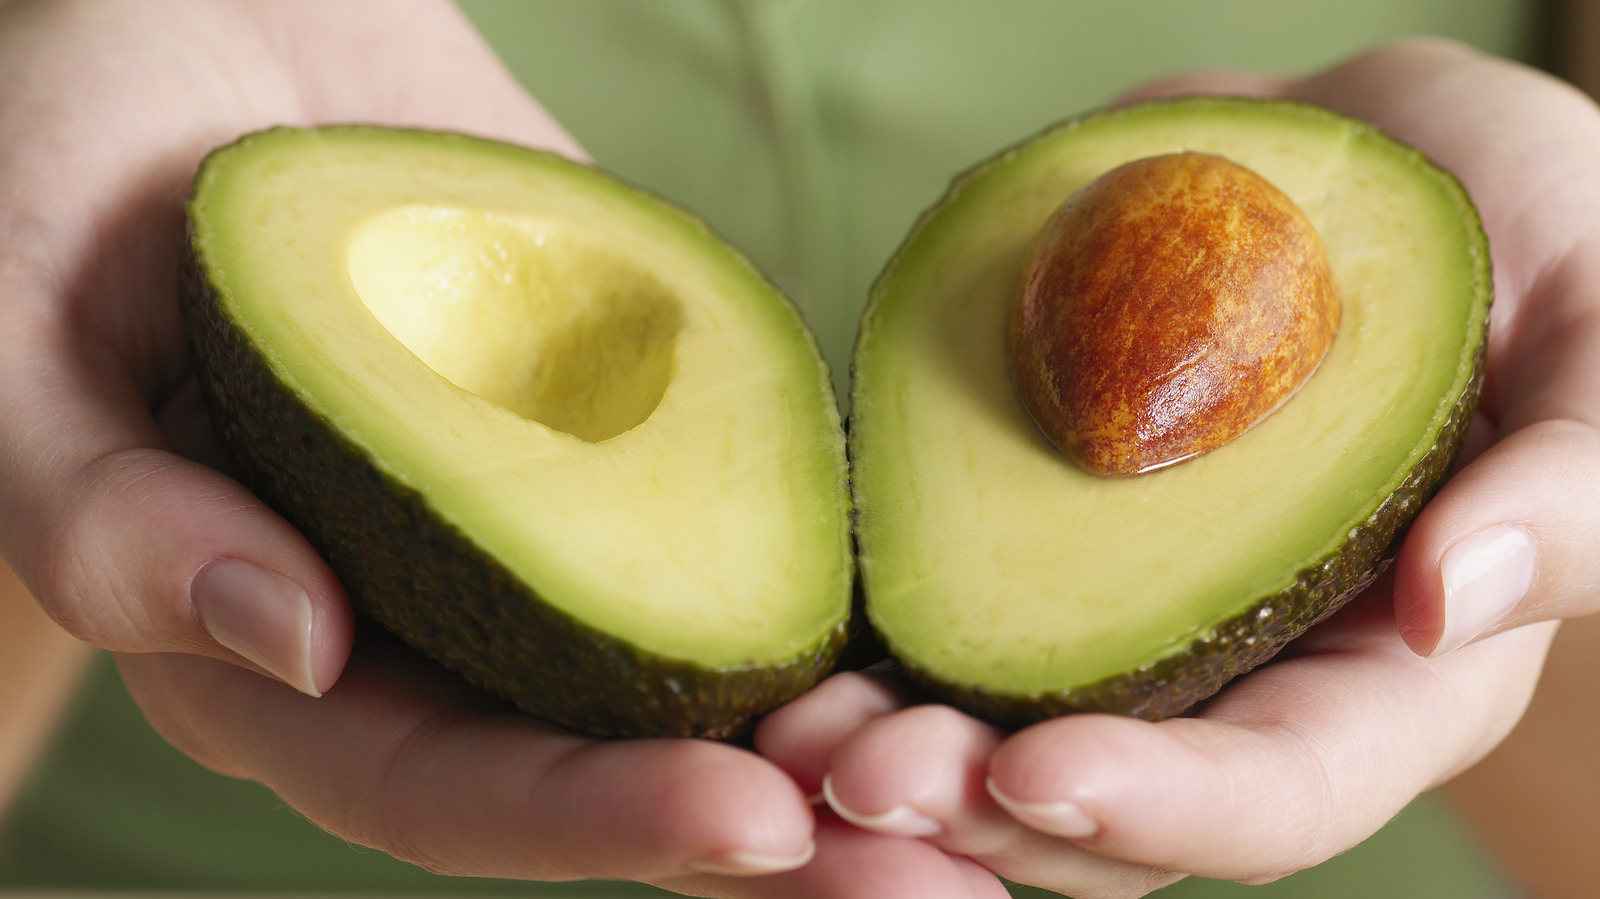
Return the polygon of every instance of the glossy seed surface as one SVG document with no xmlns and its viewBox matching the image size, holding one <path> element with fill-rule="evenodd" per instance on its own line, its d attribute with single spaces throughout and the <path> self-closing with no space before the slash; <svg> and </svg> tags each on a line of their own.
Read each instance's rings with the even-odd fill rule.
<svg viewBox="0 0 1600 899">
<path fill-rule="evenodd" d="M 1217 155 L 1182 153 L 1136 160 L 1109 171 L 1073 194 L 1043 227 L 1025 263 L 1011 315 L 1008 347 L 1014 381 L 1025 407 L 1048 439 L 1083 468 L 1100 475 L 1128 476 L 1159 469 L 1216 449 L 1242 434 L 1285 402 L 1313 374 L 1337 332 L 1341 308 L 1326 254 L 1315 228 L 1292 200 L 1258 174 Z"/>
</svg>

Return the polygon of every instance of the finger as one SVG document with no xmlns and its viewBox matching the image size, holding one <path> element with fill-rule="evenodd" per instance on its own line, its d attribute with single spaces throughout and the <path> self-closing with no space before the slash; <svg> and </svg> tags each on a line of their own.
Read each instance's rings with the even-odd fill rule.
<svg viewBox="0 0 1600 899">
<path fill-rule="evenodd" d="M 754 735 L 756 748 L 763 756 L 788 773 L 808 796 L 820 801 L 825 776 L 834 750 L 867 722 L 891 713 L 905 705 L 901 692 L 884 679 L 861 673 L 846 673 L 830 677 L 807 693 L 767 716 L 759 725 Z"/>
<path fill-rule="evenodd" d="M 590 741 L 559 731 L 494 704 L 398 646 L 377 638 L 366 641 L 337 688 L 316 702 L 211 660 L 175 655 L 121 656 L 118 664 L 138 703 L 159 731 L 177 747 L 216 770 L 261 781 L 313 821 L 340 836 L 441 873 L 546 880 L 599 877 L 639 880 L 684 877 L 699 873 L 759 875 L 800 866 L 812 855 L 813 814 L 805 798 L 785 775 L 753 754 L 725 744 L 696 740 Z"/>
<path fill-rule="evenodd" d="M 1438 785 L 1482 757 L 1508 731 L 1527 704 L 1552 627 L 1523 628 L 1439 660 L 1420 659 L 1402 645 L 1382 602 L 1367 602 L 1311 634 L 1318 641 L 1294 657 L 1259 669 L 1220 694 L 1200 716 L 1154 723 L 1104 716 L 1081 716 L 1046 722 L 1015 735 L 996 751 L 989 766 L 993 788 L 1014 816 L 1042 832 L 1057 833 L 1098 854 L 1158 868 L 1246 882 L 1265 882 L 1316 864 L 1366 839 L 1421 791 Z"/>
<path fill-rule="evenodd" d="M 238 484 L 210 468 L 171 453 L 133 384 L 104 355 L 93 359 L 93 344 L 80 351 L 45 324 L 2 339 L 42 338 L 34 345 L 9 347 L 0 364 L 0 416 L 16 427 L 0 448 L 0 548 L 47 612 L 75 636 L 99 646 L 125 652 L 174 651 L 202 654 L 249 666 L 315 696 L 337 680 L 351 640 L 350 614 L 340 586 L 303 537 Z"/>
<path fill-rule="evenodd" d="M 885 897 L 914 896 L 923 899 L 1005 899 L 1010 895 L 994 874 L 972 860 L 948 854 L 920 840 L 885 837 L 855 828 L 826 813 L 816 830 L 817 851 L 814 860 L 798 870 L 756 879 L 696 878 L 658 882 L 661 886 L 695 896 L 773 899 L 881 899 Z"/>
<path fill-rule="evenodd" d="M 1572 420 L 1556 420 L 1529 426 L 1504 438 L 1452 478 L 1414 523 L 1396 561 L 1395 619 L 1408 645 L 1418 654 L 1437 657 L 1492 634 L 1533 622 L 1600 612 L 1600 559 L 1594 551 L 1594 535 L 1600 534 L 1600 431 Z"/>
<path fill-rule="evenodd" d="M 990 758 L 1002 741 L 1002 733 L 945 705 L 922 705 L 871 721 L 836 750 L 825 786 L 829 805 L 842 817 L 860 827 L 883 835 L 921 838 L 950 854 L 970 857 L 988 869 L 1014 881 L 1059 890 L 1082 899 L 1141 896 L 1180 879 L 1181 875 L 1100 856 L 1026 826 L 1003 811 L 986 786 Z"/>
<path fill-rule="evenodd" d="M 235 482 L 206 467 L 159 450 L 127 449 L 93 459 L 64 482 L 60 506 L 39 508 L 29 517 L 30 533 L 7 535 L 17 566 L 46 610 L 72 634 L 95 645 L 124 652 L 179 651 L 224 659 L 267 674 L 307 694 L 318 695 L 338 679 L 353 635 L 350 614 L 340 585 L 302 537 Z"/>
</svg>

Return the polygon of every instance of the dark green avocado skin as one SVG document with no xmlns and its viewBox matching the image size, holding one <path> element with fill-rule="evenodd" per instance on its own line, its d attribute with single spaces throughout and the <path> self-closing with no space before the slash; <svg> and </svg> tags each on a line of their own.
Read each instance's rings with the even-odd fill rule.
<svg viewBox="0 0 1600 899">
<path fill-rule="evenodd" d="M 709 669 L 657 656 L 587 626 L 543 602 L 531 589 L 430 510 L 425 498 L 378 472 L 365 453 L 304 407 L 225 316 L 199 262 L 191 255 L 185 267 L 180 301 L 197 363 L 199 382 L 216 434 L 240 481 L 306 536 L 342 582 L 355 606 L 415 648 L 481 687 L 558 726 L 592 737 L 739 737 L 757 716 L 799 695 L 828 672 L 845 641 L 844 622 L 786 665 Z"/>
<path fill-rule="evenodd" d="M 1053 717 L 1076 712 L 1105 712 L 1156 720 L 1179 715 L 1220 691 L 1227 683 L 1275 657 L 1293 638 L 1330 616 L 1379 577 L 1393 559 L 1409 525 L 1446 480 L 1475 413 L 1484 378 L 1486 342 L 1479 345 L 1469 386 L 1458 400 L 1436 443 L 1400 486 L 1356 529 L 1338 551 L 1299 572 L 1292 584 L 1195 639 L 1182 650 L 1149 665 L 1098 682 L 1059 693 L 1017 695 L 996 693 L 965 685 L 945 682 L 907 665 L 902 667 L 912 680 L 942 700 L 1004 729 L 1018 729 Z"/>
</svg>

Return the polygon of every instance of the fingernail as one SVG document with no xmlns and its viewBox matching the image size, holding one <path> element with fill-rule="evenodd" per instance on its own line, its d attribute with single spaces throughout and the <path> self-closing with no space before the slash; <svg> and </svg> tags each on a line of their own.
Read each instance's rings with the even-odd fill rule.
<svg viewBox="0 0 1600 899">
<path fill-rule="evenodd" d="M 687 867 L 702 873 L 732 876 L 756 876 L 793 870 L 802 867 L 810 861 L 815 853 L 815 843 L 810 841 L 799 855 L 786 857 L 747 852 L 731 852 L 718 854 L 706 859 L 690 862 Z"/>
<path fill-rule="evenodd" d="M 1525 597 L 1533 582 L 1535 571 L 1535 548 L 1530 535 L 1519 526 L 1502 525 L 1485 529 L 1452 546 L 1441 559 L 1441 575 L 1445 594 L 1444 633 L 1428 657 L 1436 658 L 1463 646 L 1506 617 Z"/>
<path fill-rule="evenodd" d="M 941 832 L 942 828 L 938 822 L 905 805 L 898 805 L 885 812 L 874 815 L 863 814 L 849 809 L 840 802 L 832 788 L 831 775 L 825 775 L 823 782 L 823 793 L 828 804 L 841 818 L 858 827 L 885 835 L 907 837 L 931 837 Z"/>
<path fill-rule="evenodd" d="M 1099 824 L 1076 803 L 1065 800 L 1046 802 L 1028 802 L 1011 797 L 1002 792 L 991 778 L 986 780 L 986 787 L 992 798 L 1015 819 L 1037 831 L 1070 839 L 1081 839 L 1094 836 L 1099 830 Z"/>
<path fill-rule="evenodd" d="M 214 639 L 296 689 L 311 696 L 320 696 L 311 669 L 312 604 L 306 592 L 293 582 L 237 559 L 219 559 L 206 564 L 196 575 L 191 586 L 191 596 L 206 630 Z"/>
</svg>

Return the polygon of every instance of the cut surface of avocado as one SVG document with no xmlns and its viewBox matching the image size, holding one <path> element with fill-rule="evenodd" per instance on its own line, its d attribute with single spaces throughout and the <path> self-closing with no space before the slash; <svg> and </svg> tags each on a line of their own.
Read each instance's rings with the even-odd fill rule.
<svg viewBox="0 0 1600 899">
<path fill-rule="evenodd" d="M 1014 726 L 1071 710 L 1103 710 L 1158 717 L 1179 713 L 1257 663 L 1369 582 L 1448 469 L 1476 404 L 1490 295 L 1489 254 L 1476 213 L 1455 178 L 1370 127 L 1303 104 L 1189 98 L 1134 106 L 1068 122 L 960 176 L 918 224 L 873 289 L 854 359 L 851 446 L 861 565 L 870 620 L 901 664 L 949 700 L 1000 723 Z M 1217 154 L 1252 169 L 1291 197 L 1309 217 L 1325 245 L 1343 305 L 1343 323 L 1318 371 L 1278 411 L 1231 443 L 1171 468 L 1132 478 L 1100 478 L 1073 465 L 1041 436 L 1016 397 L 1005 355 L 1007 315 L 1027 247 L 1051 213 L 1081 185 L 1130 160 L 1189 150 Z"/>
<path fill-rule="evenodd" d="M 692 217 L 587 167 L 534 151 L 450 134 L 347 127 L 260 132 L 213 154 L 200 170 L 190 208 L 194 273 L 187 311 L 218 431 L 247 482 L 309 536 L 362 607 L 401 636 L 475 681 L 562 725 L 598 735 L 729 734 L 754 714 L 798 694 L 827 668 L 843 635 L 852 578 L 842 433 L 824 365 L 796 310 L 743 260 Z"/>
</svg>

